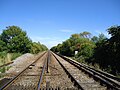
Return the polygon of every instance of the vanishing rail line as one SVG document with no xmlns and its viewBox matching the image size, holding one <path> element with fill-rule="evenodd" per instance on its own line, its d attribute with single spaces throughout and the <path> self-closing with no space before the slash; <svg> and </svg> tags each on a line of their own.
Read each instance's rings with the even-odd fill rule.
<svg viewBox="0 0 120 90">
<path fill-rule="evenodd" d="M 53 55 L 59 63 L 61 66 L 65 71 L 70 78 L 71 78 L 72 82 L 74 82 L 75 86 L 79 87 L 77 88 L 83 90 L 84 90 L 81 86 L 75 79 L 72 75 L 66 68 L 65 66 L 64 68 L 64 66 L 59 60 L 57 57 L 57 55 L 56 57 L 54 53 Z"/>
<path fill-rule="evenodd" d="M 47 69 L 47 73 L 48 73 L 48 65 L 50 58 L 50 52 L 48 50 L 48 56 L 46 60 L 45 59 L 44 63 L 40 77 L 38 84 L 37 90 L 41 90 L 41 85 L 43 80 L 43 76 L 45 72 L 45 69 Z M 46 67 L 47 65 L 47 68 Z"/>
<path fill-rule="evenodd" d="M 74 84 L 78 89 L 79 90 L 106 90 L 106 87 L 101 85 L 99 84 L 101 83 L 97 82 L 92 78 L 82 72 L 79 68 L 74 65 L 75 64 L 70 63 L 64 59 L 59 56 L 55 54 L 52 55 L 54 55 L 56 59 L 60 64 L 63 68 L 67 74 L 68 76 Z"/>
<path fill-rule="evenodd" d="M 54 53 L 50 51 L 43 53 L 39 58 L 29 65 L 21 72 L 4 85 L 0 90 L 38 90 L 120 90 L 120 83 L 118 78 L 110 74 L 104 73 L 106 72 L 96 70 L 84 64 L 79 63 L 67 57 L 57 54 Z M 31 85 L 25 85 L 21 86 L 21 83 L 26 83 L 27 81 L 27 79 L 29 83 L 27 84 L 33 84 Z M 32 78 L 32 82 L 31 80 L 29 81 L 30 78 Z M 11 88 L 14 87 L 13 89 Z M 14 89 L 17 88 L 19 89 Z"/>
<path fill-rule="evenodd" d="M 44 72 L 44 77 L 42 78 L 44 78 L 42 82 L 43 82 L 41 85 L 41 90 L 44 90 L 42 89 L 47 90 L 78 90 L 78 88 L 73 84 L 75 83 L 71 82 L 70 78 L 68 76 L 61 65 L 58 61 L 57 59 L 56 61 L 56 59 L 50 51 L 50 54 L 48 54 L 48 64 L 46 68 L 48 68 L 47 72 L 45 74 Z"/>
<path fill-rule="evenodd" d="M 56 55 L 58 55 L 68 62 L 70 63 L 81 70 L 88 74 L 92 77 L 97 81 L 99 81 L 101 85 L 105 85 L 106 86 L 108 90 L 110 89 L 111 90 L 120 90 L 120 81 L 119 83 L 120 79 L 112 75 L 102 71 L 97 70 L 88 66 L 84 64 L 78 63 L 78 62 L 71 59 L 67 57 L 63 56 L 59 54 Z"/>
<path fill-rule="evenodd" d="M 41 75 L 37 74 L 39 73 L 35 74 L 38 69 L 39 71 L 40 72 L 44 65 L 40 67 L 40 65 L 38 68 L 36 64 L 37 70 L 36 68 L 35 72 L 33 68 L 33 72 L 29 74 L 30 70 L 32 70 L 32 69 L 35 65 L 36 63 L 40 61 L 44 61 L 46 57 L 44 57 L 47 53 L 46 52 L 44 53 L 33 62 L 27 66 L 24 70 L 19 73 L 5 84 L 1 89 L 0 87 L 0 90 L 18 90 L 15 88 L 18 88 L 20 90 L 26 89 L 25 90 L 27 89 L 28 90 L 36 90 L 37 87 L 38 89 L 38 86 L 34 87 L 34 89 L 31 87 L 33 87 L 32 84 L 30 88 L 29 86 L 29 89 L 26 88 L 26 86 L 18 87 L 21 86 L 19 82 L 18 86 L 17 83 L 18 81 L 22 81 L 22 77 L 23 79 L 23 80 L 27 78 L 28 79 L 30 75 L 30 77 L 33 76 L 34 77 L 34 81 L 36 77 L 39 81 L 39 76 Z M 42 58 L 43 58 L 43 60 L 39 60 Z M 38 83 L 37 81 L 36 83 Z"/>
</svg>

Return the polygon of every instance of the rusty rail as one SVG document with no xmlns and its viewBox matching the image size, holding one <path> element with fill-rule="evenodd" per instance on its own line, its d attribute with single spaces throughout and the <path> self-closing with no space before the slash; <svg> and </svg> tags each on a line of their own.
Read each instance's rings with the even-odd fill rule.
<svg viewBox="0 0 120 90">
<path fill-rule="evenodd" d="M 70 77 L 72 82 L 73 82 L 76 87 L 77 85 L 78 90 L 80 89 L 81 90 L 85 90 L 83 88 L 76 80 L 72 75 L 64 66 L 63 64 L 62 66 L 62 64 L 56 56 L 52 53 L 53 55 L 61 66 L 69 77 Z"/>
<path fill-rule="evenodd" d="M 96 79 L 101 81 L 101 83 L 103 83 L 107 85 L 108 89 L 111 88 L 115 90 L 120 90 L 120 83 L 114 82 L 116 81 L 113 81 L 117 79 L 113 79 L 116 77 L 114 75 L 114 78 L 112 77 L 113 76 L 106 73 L 101 72 L 103 71 L 98 71 L 93 68 L 90 68 L 89 66 L 79 63 L 76 61 L 68 58 L 68 57 L 58 54 L 56 55 L 58 55 L 62 58 L 70 63 L 80 69 L 92 76 Z"/>
<path fill-rule="evenodd" d="M 5 66 L 9 65 L 13 63 L 13 61 L 10 62 L 2 65 L 0 67 L 1 68 Z"/>
<path fill-rule="evenodd" d="M 40 90 L 42 81 L 43 80 L 43 76 L 44 74 L 47 61 L 48 60 L 45 60 L 44 65 L 42 69 L 42 71 L 40 75 L 40 78 L 38 84 L 37 90 Z"/>
<path fill-rule="evenodd" d="M 42 70 L 38 84 L 37 90 L 40 90 L 41 89 L 41 85 L 43 78 L 43 76 L 46 68 L 46 72 L 48 73 L 48 65 L 50 61 L 50 51 L 48 51 L 48 56 L 46 60 L 44 61 L 44 65 L 42 69 Z"/>
<path fill-rule="evenodd" d="M 25 70 L 29 68 L 29 66 L 31 66 L 36 62 L 44 55 L 45 55 L 46 52 L 45 52 L 33 62 L 27 66 L 24 70 L 19 73 L 9 81 L 3 86 L 0 88 L 0 90 L 4 90 L 5 89 L 10 85 L 13 83 L 14 83 L 14 82 Z"/>
</svg>

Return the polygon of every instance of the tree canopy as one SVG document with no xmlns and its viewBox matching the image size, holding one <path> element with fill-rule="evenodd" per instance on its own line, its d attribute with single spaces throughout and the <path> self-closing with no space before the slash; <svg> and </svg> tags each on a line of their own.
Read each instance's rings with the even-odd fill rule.
<svg viewBox="0 0 120 90">
<path fill-rule="evenodd" d="M 13 53 L 15 52 L 26 53 L 30 52 L 34 53 L 48 49 L 45 47 L 46 46 L 40 44 L 40 43 L 36 45 L 38 47 L 40 48 L 32 48 L 36 46 L 35 45 L 36 44 L 31 41 L 33 40 L 29 40 L 31 39 L 26 35 L 28 34 L 19 27 L 17 26 L 9 26 L 7 27 L 5 28 L 7 29 L 4 29 L 0 36 L 0 52 L 5 51 Z M 34 49 L 36 50 L 31 50 Z M 33 52 L 34 51 L 36 52 Z"/>
<path fill-rule="evenodd" d="M 86 31 L 79 34 L 72 34 L 70 38 L 62 43 L 62 44 L 55 46 L 52 48 L 50 49 L 55 52 L 59 52 L 61 54 L 68 56 L 74 57 L 80 61 L 81 62 L 85 62 L 93 65 L 97 64 L 102 70 L 106 71 L 115 75 L 120 75 L 120 26 L 113 26 L 107 29 L 108 33 L 112 36 L 108 39 L 103 33 L 99 34 L 99 36 L 95 36 L 91 37 L 91 33 L 90 33 Z M 77 49 L 78 53 L 76 56 L 74 53 Z"/>
<path fill-rule="evenodd" d="M 55 53 L 56 51 L 64 55 L 69 56 L 74 56 L 75 55 L 75 51 L 79 51 L 77 55 L 75 56 L 79 57 L 77 56 L 81 56 L 81 58 L 86 58 L 90 57 L 93 53 L 93 49 L 95 46 L 95 44 L 89 39 L 91 34 L 91 33 L 84 31 L 86 32 L 83 32 L 79 34 L 72 34 L 70 38 L 62 43 L 63 44 L 60 44 L 50 49 L 53 50 Z"/>
<path fill-rule="evenodd" d="M 41 42 L 36 43 L 38 42 L 33 42 L 31 48 L 31 53 L 39 53 L 39 52 L 47 50 L 47 47 L 45 45 L 41 44 L 39 43 Z"/>
</svg>

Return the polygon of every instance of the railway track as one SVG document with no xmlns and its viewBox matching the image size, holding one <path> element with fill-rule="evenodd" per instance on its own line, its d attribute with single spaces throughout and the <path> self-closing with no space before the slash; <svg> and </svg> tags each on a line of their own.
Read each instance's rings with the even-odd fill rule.
<svg viewBox="0 0 120 90">
<path fill-rule="evenodd" d="M 37 60 L 30 64 L 30 65 L 17 75 L 4 85 L 0 90 L 120 90 L 120 83 L 118 79 L 115 76 L 111 75 L 108 74 L 101 71 L 98 71 L 84 64 L 79 63 L 64 56 L 60 55 L 58 55 L 50 51 L 48 51 L 40 56 Z"/>
<path fill-rule="evenodd" d="M 48 89 L 53 90 L 78 90 L 78 89 L 70 79 L 64 70 L 56 59 L 53 55 L 54 54 L 50 53 L 50 57 L 48 59 L 48 70 L 49 71 L 45 72 L 43 79 L 43 81 L 41 85 L 41 88 L 44 88 L 50 90 Z"/>
<path fill-rule="evenodd" d="M 37 85 L 39 81 L 40 75 L 40 74 L 42 71 L 43 67 L 45 63 L 43 62 L 47 59 L 46 58 L 47 53 L 43 53 L 42 55 L 38 57 L 35 61 L 28 65 L 24 70 L 19 73 L 14 77 L 7 82 L 1 89 L 0 87 L 0 90 L 37 90 L 38 86 Z"/>
<path fill-rule="evenodd" d="M 67 57 L 63 56 L 59 54 L 60 57 L 62 58 L 76 67 L 80 70 L 82 70 L 82 72 L 86 72 L 84 73 L 89 75 L 89 77 L 91 77 L 98 82 L 103 86 L 108 87 L 105 89 L 112 90 L 120 90 L 120 78 L 118 78 L 112 75 L 102 71 L 100 71 L 90 67 L 87 65 L 79 63 L 78 62 L 71 59 Z"/>
<path fill-rule="evenodd" d="M 99 84 L 99 82 L 96 82 L 93 78 L 89 77 L 89 75 L 84 74 L 80 69 L 76 67 L 72 64 L 68 62 L 60 57 L 54 54 L 54 56 L 55 56 L 57 60 L 61 65 L 64 69 L 65 71 L 71 79 L 72 81 L 73 83 L 74 81 L 75 86 L 79 88 L 77 89 L 86 90 L 106 90 L 106 87 Z"/>
</svg>

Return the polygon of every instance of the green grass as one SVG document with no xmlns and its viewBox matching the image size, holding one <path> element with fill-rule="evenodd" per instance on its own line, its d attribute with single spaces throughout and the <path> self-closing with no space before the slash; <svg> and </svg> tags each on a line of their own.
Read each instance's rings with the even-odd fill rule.
<svg viewBox="0 0 120 90">
<path fill-rule="evenodd" d="M 12 53 L 0 52 L 0 65 L 2 65 L 10 62 L 14 60 L 18 57 L 22 55 L 21 53 Z"/>
<path fill-rule="evenodd" d="M 1 68 L 0 69 L 0 73 L 5 73 L 6 71 L 10 69 L 10 66 L 6 66 Z"/>
<path fill-rule="evenodd" d="M 11 53 L 11 60 L 14 60 L 18 57 L 22 55 L 21 53 Z"/>
<path fill-rule="evenodd" d="M 0 52 L 0 66 L 10 62 L 14 60 L 21 55 L 23 54 L 19 53 L 12 53 Z M 11 68 L 9 67 L 11 66 L 5 66 L 0 68 L 0 73 L 4 73 Z"/>
</svg>

